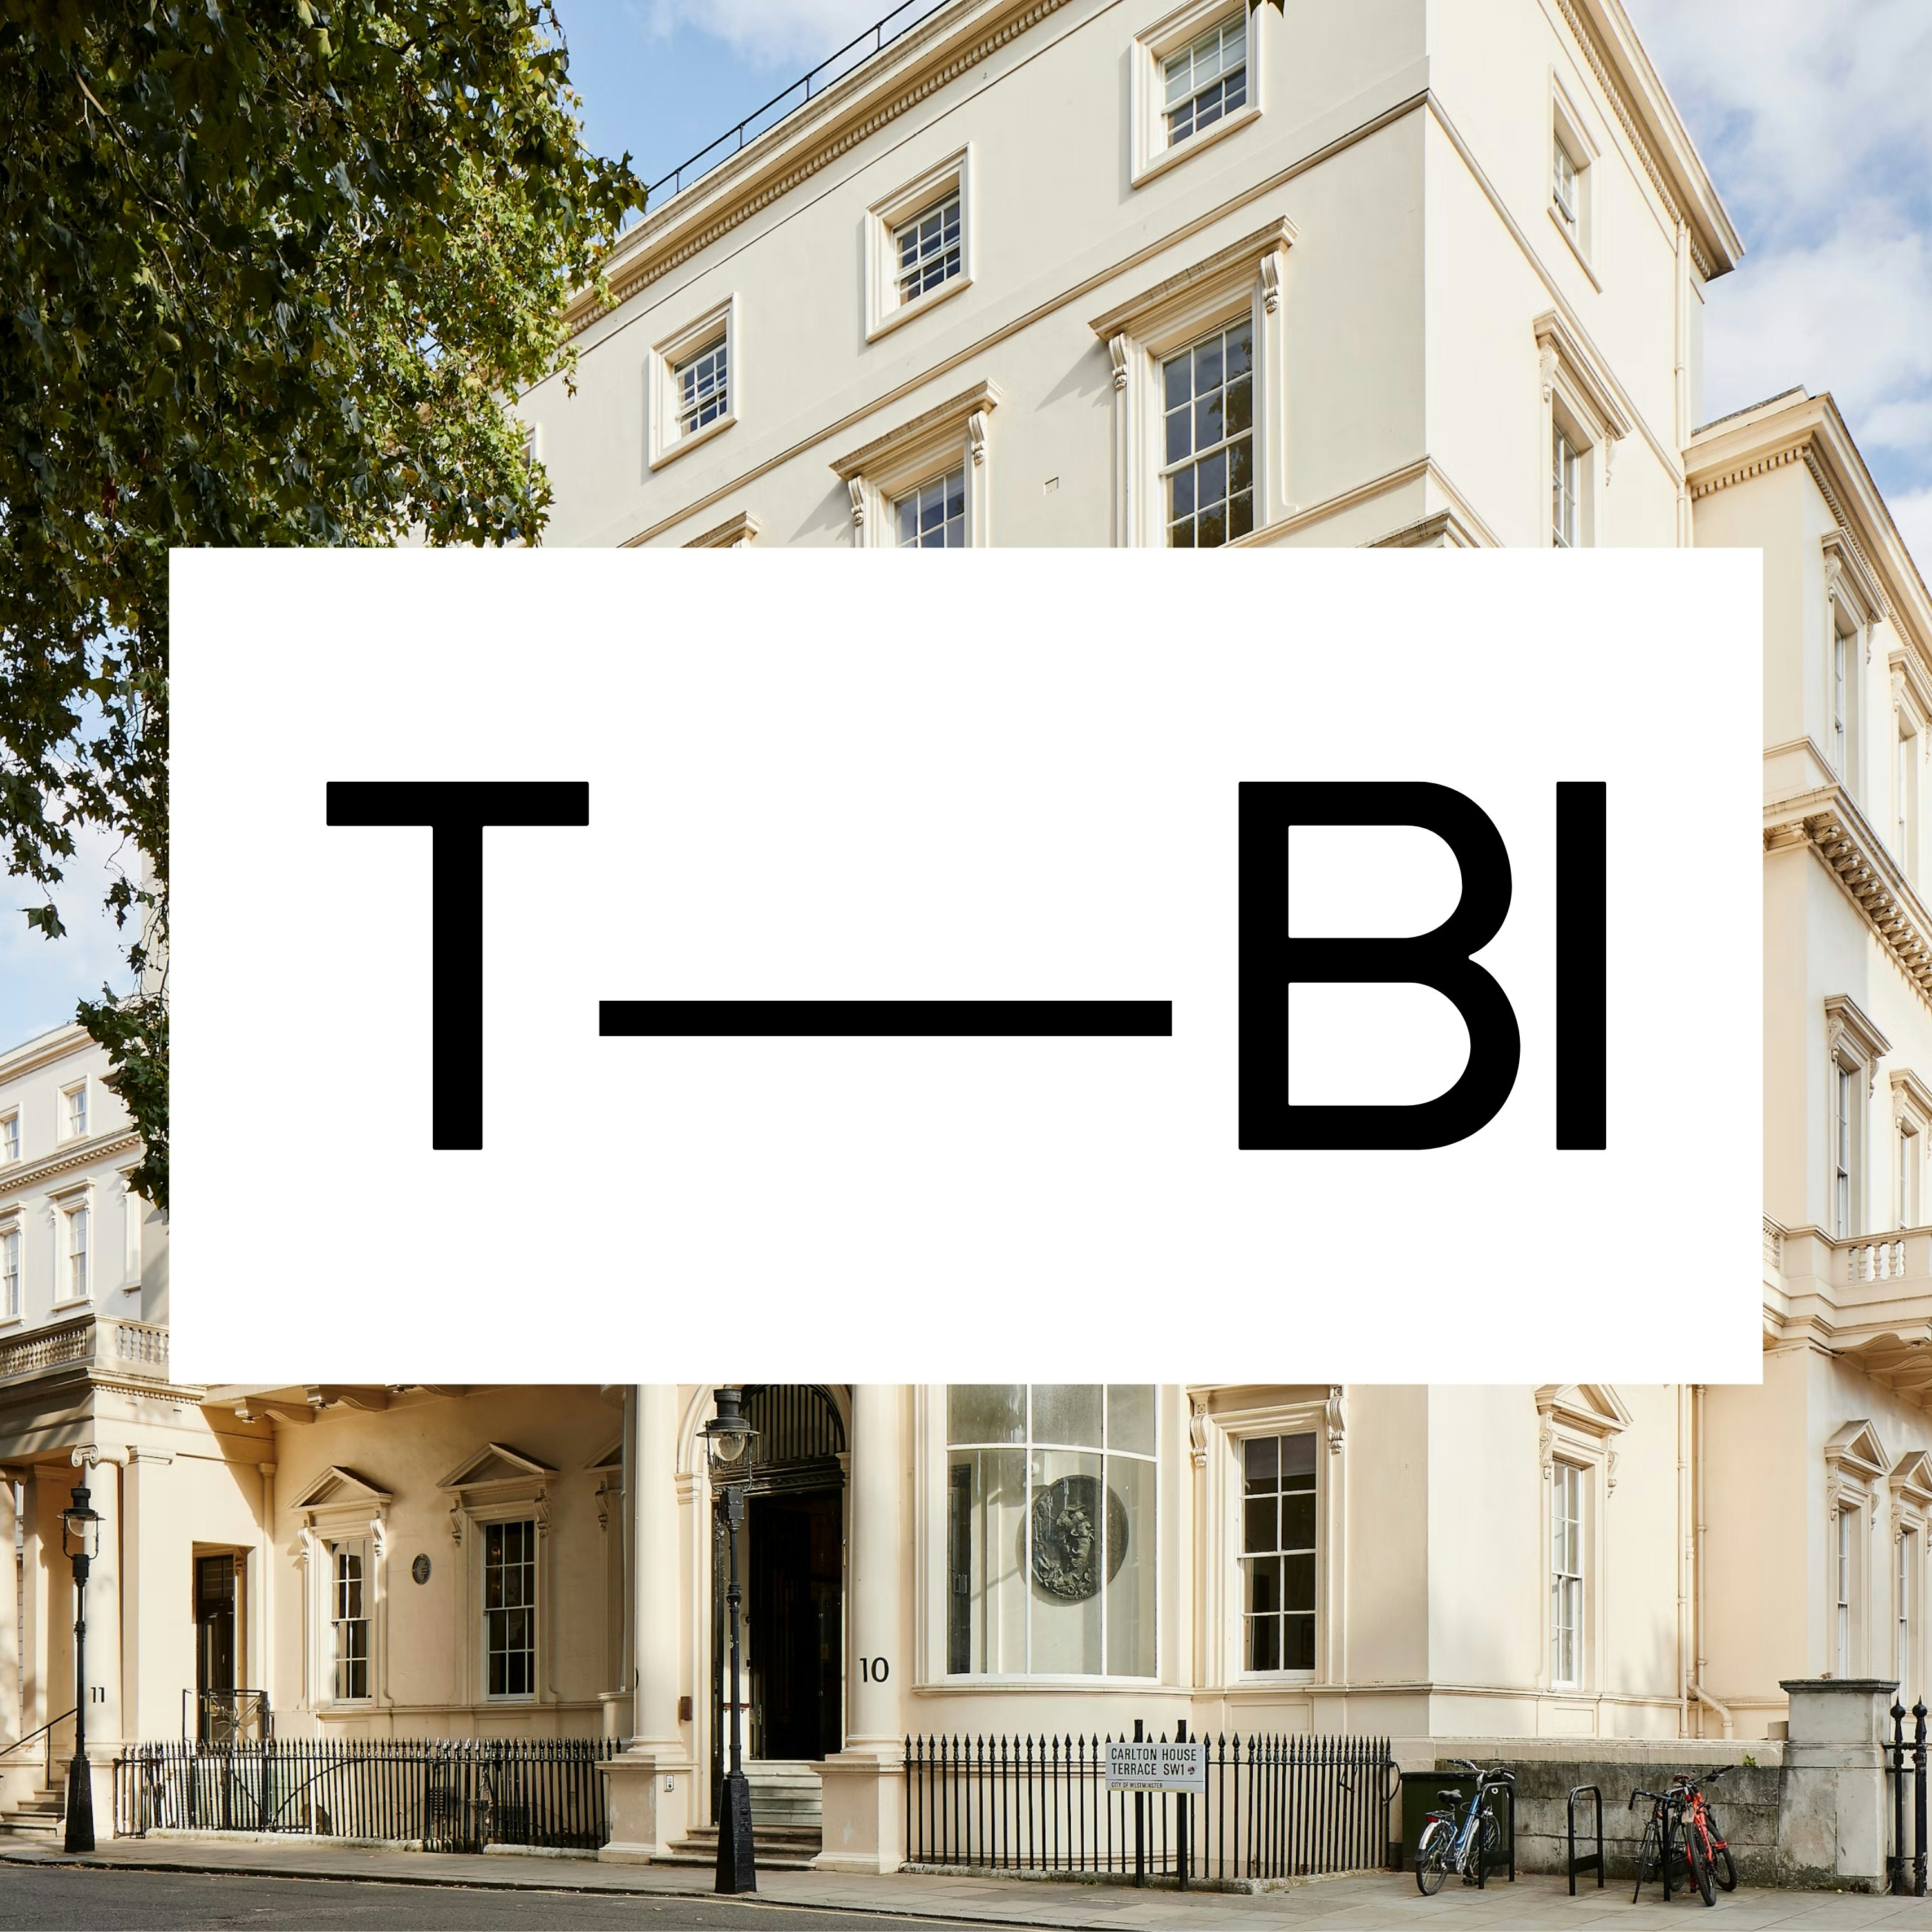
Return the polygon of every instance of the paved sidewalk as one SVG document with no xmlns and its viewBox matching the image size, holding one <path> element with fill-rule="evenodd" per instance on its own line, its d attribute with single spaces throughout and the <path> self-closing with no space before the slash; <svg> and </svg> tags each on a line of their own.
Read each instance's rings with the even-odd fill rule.
<svg viewBox="0 0 1932 1932">
<path fill-rule="evenodd" d="M 1601 1891 L 1582 1886 L 1573 1900 L 1562 1879 L 1496 1880 L 1481 1892 L 1452 1882 L 1435 1899 L 1422 1898 L 1406 1872 L 1315 1881 L 1260 1895 L 910 1874 L 874 1878 L 814 1872 L 773 1872 L 760 1875 L 760 1904 L 922 1918 L 942 1924 L 1070 1928 L 1174 1928 L 1179 1932 L 1241 1932 L 1268 1926 L 1309 1932 L 1367 1932 L 1367 1928 L 1439 1924 L 1465 1932 L 1488 1928 L 1658 1927 L 1704 1922 L 1696 1896 L 1676 1894 L 1666 1907 L 1652 1888 L 1634 1906 L 1628 1882 Z M 116 1840 L 76 1860 L 48 1846 L 7 1844 L 0 1862 L 414 1885 L 668 1898 L 710 1897 L 709 1874 L 689 1868 L 603 1864 L 592 1859 L 445 1854 L 208 1836 Z M 1710 1922 L 1733 1932 L 1912 1927 L 1932 1932 L 1932 1900 L 1742 1888 L 1719 1898 Z"/>
</svg>

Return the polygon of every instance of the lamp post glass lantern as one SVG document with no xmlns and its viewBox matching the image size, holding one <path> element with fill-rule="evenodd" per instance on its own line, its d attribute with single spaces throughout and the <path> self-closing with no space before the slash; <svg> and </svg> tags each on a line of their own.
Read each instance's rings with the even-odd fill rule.
<svg viewBox="0 0 1932 1932">
<path fill-rule="evenodd" d="M 755 1891 L 755 1867 L 748 1787 L 742 1770 L 740 1704 L 740 1592 L 737 1557 L 737 1534 L 745 1520 L 744 1478 L 753 1431 L 741 1412 L 744 1389 L 727 1386 L 716 1390 L 714 1417 L 704 1426 L 707 1459 L 718 1517 L 727 1544 L 730 1700 L 729 1756 L 719 1819 L 715 1890 L 721 1893 Z"/>
<path fill-rule="evenodd" d="M 98 1554 L 100 1518 L 91 1508 L 89 1492 L 85 1483 L 73 1489 L 71 1506 L 62 1512 L 64 1548 L 72 1563 L 76 1589 L 75 1653 L 75 1753 L 69 1768 L 65 1812 L 64 1850 L 68 1852 L 92 1852 L 95 1847 L 91 1775 L 86 1754 L 86 1724 L 88 1694 L 85 1664 L 86 1588 L 90 1564 Z"/>
</svg>

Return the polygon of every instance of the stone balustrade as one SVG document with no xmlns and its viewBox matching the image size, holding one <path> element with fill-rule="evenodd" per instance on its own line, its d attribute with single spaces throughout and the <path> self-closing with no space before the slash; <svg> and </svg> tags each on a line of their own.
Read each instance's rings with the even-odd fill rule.
<svg viewBox="0 0 1932 1932">
<path fill-rule="evenodd" d="M 166 1381 L 169 1373 L 169 1335 L 165 1327 L 89 1314 L 28 1331 L 0 1342 L 0 1387 L 60 1370 L 79 1367 Z"/>
</svg>

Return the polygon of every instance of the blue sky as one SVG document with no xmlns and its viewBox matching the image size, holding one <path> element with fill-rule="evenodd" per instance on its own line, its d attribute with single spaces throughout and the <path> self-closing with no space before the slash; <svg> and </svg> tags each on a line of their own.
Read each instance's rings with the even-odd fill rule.
<svg viewBox="0 0 1932 1932">
<path fill-rule="evenodd" d="M 1624 0 L 1748 245 L 1744 266 L 1709 290 L 1705 415 L 1712 417 L 1796 384 L 1833 391 L 1922 568 L 1932 575 L 1932 5 L 1910 0 Z M 646 182 L 667 173 L 879 17 L 880 0 L 559 0 L 590 145 L 608 154 L 628 149 Z M 71 937 L 51 945 L 28 930 L 16 908 L 36 901 L 20 880 L 0 900 L 0 1045 L 16 1042 L 70 1018 L 76 999 L 122 979 L 112 922 L 98 911 L 110 854 L 94 839 L 57 897 Z M 914 18 L 934 0 L 912 0 Z"/>
</svg>

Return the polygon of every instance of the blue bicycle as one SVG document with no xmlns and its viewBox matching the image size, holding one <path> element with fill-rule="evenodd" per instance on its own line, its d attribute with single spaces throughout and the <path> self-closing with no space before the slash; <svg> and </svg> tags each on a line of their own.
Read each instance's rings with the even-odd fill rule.
<svg viewBox="0 0 1932 1932">
<path fill-rule="evenodd" d="M 1451 1789 L 1438 1790 L 1438 1801 L 1444 1808 L 1428 1813 L 1418 1842 L 1414 1867 L 1418 1888 L 1425 1896 L 1435 1896 L 1452 1870 L 1460 1874 L 1465 1883 L 1483 1886 L 1489 1868 L 1498 1861 L 1502 1831 L 1493 1808 L 1496 1795 L 1514 1786 L 1514 1773 L 1502 1767 L 1485 1769 L 1468 1760 L 1450 1760 L 1450 1763 L 1467 1769 L 1474 1776 L 1474 1786 L 1466 1804 L 1460 1793 Z"/>
</svg>

